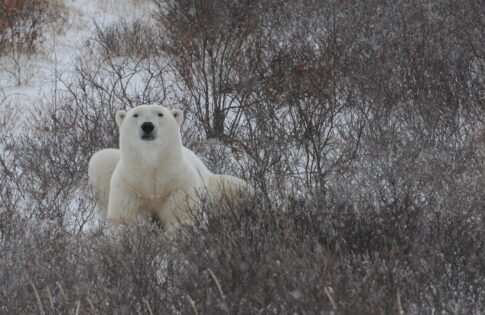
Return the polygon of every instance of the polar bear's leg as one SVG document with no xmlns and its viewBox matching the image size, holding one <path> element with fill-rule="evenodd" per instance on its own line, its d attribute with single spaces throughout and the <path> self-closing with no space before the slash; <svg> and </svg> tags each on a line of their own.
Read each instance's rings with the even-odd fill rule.
<svg viewBox="0 0 485 315">
<path fill-rule="evenodd" d="M 159 220 L 163 227 L 169 231 L 176 229 L 180 223 L 188 222 L 192 220 L 196 210 L 199 205 L 200 201 L 199 197 L 195 191 L 192 188 L 189 192 L 182 190 L 177 190 L 172 192 L 168 198 L 168 199 L 159 210 Z"/>
<path fill-rule="evenodd" d="M 96 195 L 96 206 L 99 213 L 102 218 L 106 218 L 108 210 L 108 206 L 110 187 L 110 181 L 115 168 L 120 159 L 120 151 L 117 149 L 105 149 L 95 153 L 90 160 L 88 168 L 88 174 L 89 182 L 92 186 Z"/>
<path fill-rule="evenodd" d="M 210 176 L 208 185 L 207 189 L 209 194 L 210 199 L 217 204 L 220 204 L 224 206 L 237 206 L 254 195 L 254 188 L 245 181 L 239 178 L 233 176 L 227 175 L 220 175 L 214 174 Z"/>
<path fill-rule="evenodd" d="M 150 218 L 146 217 L 147 211 L 142 211 L 143 207 L 140 203 L 139 197 L 123 188 L 122 185 L 113 185 L 113 181 L 111 184 L 111 189 L 109 197 L 107 219 L 111 221 L 116 226 L 123 224 L 128 226 L 137 223 L 148 222 Z"/>
</svg>

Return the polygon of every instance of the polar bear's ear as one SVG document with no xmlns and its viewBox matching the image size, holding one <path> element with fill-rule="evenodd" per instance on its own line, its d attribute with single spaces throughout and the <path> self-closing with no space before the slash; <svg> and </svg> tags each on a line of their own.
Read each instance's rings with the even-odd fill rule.
<svg viewBox="0 0 485 315">
<path fill-rule="evenodd" d="M 116 114 L 116 122 L 119 128 L 120 126 L 121 128 L 121 125 L 127 114 L 126 111 L 122 110 L 119 110 Z"/>
<path fill-rule="evenodd" d="M 179 109 L 173 109 L 171 112 L 176 121 L 177 121 L 178 125 L 182 125 L 181 124 L 183 120 L 183 112 Z"/>
</svg>

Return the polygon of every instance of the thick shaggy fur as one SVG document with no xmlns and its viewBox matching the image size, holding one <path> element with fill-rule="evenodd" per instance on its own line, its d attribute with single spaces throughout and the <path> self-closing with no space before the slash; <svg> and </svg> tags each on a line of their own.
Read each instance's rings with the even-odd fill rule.
<svg viewBox="0 0 485 315">
<path fill-rule="evenodd" d="M 217 203 L 239 203 L 243 197 L 253 193 L 252 187 L 244 181 L 233 176 L 212 174 L 197 156 L 190 150 L 182 146 L 179 128 L 184 114 L 179 110 L 171 111 L 161 106 L 153 105 L 143 105 L 134 108 L 127 112 L 121 110 L 115 115 L 120 132 L 120 149 L 105 149 L 97 152 L 90 159 L 88 172 L 89 180 L 96 192 L 97 208 L 102 218 L 106 218 L 117 224 L 128 224 L 137 221 L 150 221 L 154 219 L 166 227 L 173 227 L 177 223 L 189 220 L 192 212 L 204 198 Z M 148 133 L 144 131 L 143 125 L 148 123 L 153 126 L 153 130 Z"/>
</svg>

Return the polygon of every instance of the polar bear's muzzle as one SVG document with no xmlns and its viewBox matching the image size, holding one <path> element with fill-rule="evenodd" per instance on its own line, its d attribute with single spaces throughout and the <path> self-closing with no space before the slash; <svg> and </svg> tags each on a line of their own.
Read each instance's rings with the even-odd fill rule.
<svg viewBox="0 0 485 315">
<path fill-rule="evenodd" d="M 155 138 L 155 127 L 153 123 L 149 122 L 144 122 L 141 126 L 141 136 L 142 140 L 148 140 L 148 141 L 156 139 Z"/>
</svg>

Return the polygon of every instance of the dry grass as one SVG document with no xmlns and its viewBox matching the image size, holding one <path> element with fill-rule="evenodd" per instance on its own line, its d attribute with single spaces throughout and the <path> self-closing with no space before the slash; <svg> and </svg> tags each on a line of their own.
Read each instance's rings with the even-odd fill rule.
<svg viewBox="0 0 485 315">
<path fill-rule="evenodd" d="M 299 3 L 210 0 L 195 8 L 192 0 L 161 3 L 146 38 L 136 35 L 146 29 L 126 22 L 99 29 L 77 63 L 73 83 L 64 82 L 65 91 L 54 104 L 34 110 L 19 130 L 15 119 L 6 119 L 1 131 L 0 174 L 0 295 L 0 313 L 147 314 L 354 314 L 356 309 L 362 314 L 482 314 L 484 303 L 485 248 L 483 203 L 483 60 L 481 50 L 484 31 L 476 2 L 451 1 L 424 8 L 419 1 L 397 1 L 386 4 L 358 2 Z M 87 160 L 98 149 L 117 146 L 117 132 L 113 117 L 116 111 L 152 101 L 185 109 L 186 119 L 183 128 L 184 142 L 201 156 L 213 171 L 241 176 L 255 185 L 257 198 L 235 209 L 205 208 L 207 220 L 194 213 L 194 226 L 184 227 L 169 239 L 158 229 L 136 226 L 113 238 L 94 214 L 93 198 L 86 184 Z M 211 58 L 227 44 L 225 58 Z M 153 36 L 162 36 L 156 46 L 147 40 Z M 318 28 L 313 37 L 301 36 Z"/>
<path fill-rule="evenodd" d="M 181 230 L 177 238 L 167 239 L 156 231 L 147 231 L 145 226 L 129 230 L 115 241 L 100 229 L 76 235 L 51 227 L 49 232 L 33 227 L 3 243 L 4 260 L 2 264 L 2 312 L 28 314 L 42 310 L 48 313 L 78 312 L 83 313 L 159 313 L 240 314 L 263 312 L 272 314 L 291 313 L 314 313 L 336 311 L 342 314 L 351 314 L 358 308 L 362 314 L 389 313 L 424 313 L 433 312 L 479 314 L 485 298 L 480 276 L 484 271 L 483 213 L 476 211 L 459 214 L 430 214 L 429 209 L 414 209 L 403 200 L 378 211 L 369 208 L 364 212 L 341 207 L 333 209 L 290 207 L 286 213 L 273 211 L 260 204 L 249 204 L 226 215 L 210 216 L 208 225 L 202 229 L 190 227 Z"/>
</svg>

